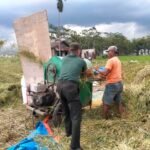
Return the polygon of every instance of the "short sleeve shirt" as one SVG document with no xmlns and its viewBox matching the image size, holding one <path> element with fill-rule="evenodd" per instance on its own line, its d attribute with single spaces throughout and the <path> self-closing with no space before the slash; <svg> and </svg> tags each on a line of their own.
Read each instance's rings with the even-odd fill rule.
<svg viewBox="0 0 150 150">
<path fill-rule="evenodd" d="M 60 75 L 59 80 L 69 80 L 78 82 L 80 78 L 82 72 L 84 72 L 87 68 L 86 64 L 84 60 L 76 56 L 76 55 L 71 54 L 63 58 L 62 62 L 62 66 Z"/>
<path fill-rule="evenodd" d="M 109 83 L 115 83 L 121 81 L 122 81 L 122 70 L 121 63 L 118 57 L 114 57 L 109 59 L 108 60 L 105 67 L 106 69 L 110 70 L 110 72 L 106 77 L 106 82 Z"/>
</svg>

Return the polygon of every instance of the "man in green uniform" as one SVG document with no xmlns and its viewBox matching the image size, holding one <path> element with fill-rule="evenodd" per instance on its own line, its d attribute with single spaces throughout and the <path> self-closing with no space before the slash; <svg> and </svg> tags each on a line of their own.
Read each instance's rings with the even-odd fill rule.
<svg viewBox="0 0 150 150">
<path fill-rule="evenodd" d="M 70 47 L 70 53 L 64 58 L 62 62 L 62 66 L 60 75 L 59 80 L 57 85 L 57 89 L 60 96 L 61 101 L 64 109 L 65 117 L 65 122 L 66 136 L 72 136 L 70 148 L 72 150 L 79 150 L 83 149 L 80 146 L 80 136 L 81 116 L 81 105 L 79 93 L 79 82 L 81 74 L 85 74 L 84 73 L 86 70 L 86 65 L 85 61 L 80 58 L 81 49 L 78 43 L 72 43 Z"/>
</svg>

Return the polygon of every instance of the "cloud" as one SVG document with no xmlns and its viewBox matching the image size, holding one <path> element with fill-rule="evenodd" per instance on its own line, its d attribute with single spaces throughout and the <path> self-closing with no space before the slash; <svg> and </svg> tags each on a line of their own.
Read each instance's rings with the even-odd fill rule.
<svg viewBox="0 0 150 150">
<path fill-rule="evenodd" d="M 1 1 L 0 4 L 0 11 L 1 9 L 0 18 L 0 25 L 3 26 L 1 25 L 8 27 L 12 27 L 13 22 L 18 18 L 25 16 L 31 15 L 32 14 L 38 11 L 40 11 L 49 7 L 50 4 L 48 3 L 51 1 L 47 0 L 28 0 L 24 1 L 20 0 L 13 0 L 13 4 L 12 5 L 8 4 L 10 3 L 10 0 L 4 0 L 6 1 Z"/>
<path fill-rule="evenodd" d="M 115 31 L 115 25 L 117 26 L 117 30 L 119 33 L 119 30 L 127 36 L 129 37 L 133 37 L 133 35 L 138 37 L 150 33 L 150 20 L 149 22 L 150 10 L 149 8 L 150 4 L 150 0 L 138 0 L 128 0 L 124 1 L 118 0 L 81 0 L 65 0 L 64 3 L 64 10 L 61 16 L 61 25 L 70 24 L 75 24 L 81 27 L 88 27 L 97 25 L 101 25 L 101 28 L 109 30 Z M 55 25 L 59 24 L 58 23 L 58 12 L 56 4 L 57 4 L 57 0 L 24 0 L 26 1 L 20 0 L 13 0 L 12 4 L 10 4 L 10 0 L 1 0 L 0 5 L 0 11 L 1 9 L 0 18 L 0 26 L 6 27 L 7 29 L 12 28 L 13 21 L 19 18 L 25 16 L 31 15 L 31 14 L 44 9 L 48 9 L 48 14 L 49 22 Z M 123 30 L 124 27 L 124 32 Z"/>
<path fill-rule="evenodd" d="M 64 10 L 62 14 L 61 20 L 62 24 L 77 24 L 86 26 L 93 25 L 101 23 L 122 22 L 136 22 L 139 24 L 146 25 L 148 28 L 150 25 L 149 18 L 150 14 L 150 10 L 149 7 L 150 1 L 148 0 L 144 0 L 144 4 L 142 0 L 128 0 L 124 1 L 116 0 L 105 0 L 101 1 L 95 0 L 67 0 L 65 1 L 64 2 Z M 49 21 L 54 24 L 57 24 L 58 20 L 58 13 L 56 5 L 57 4 L 57 0 L 28 0 L 24 1 L 20 0 L 13 0 L 13 5 L 10 5 L 10 0 L 0 1 L 0 9 L 2 13 L 0 15 L 0 23 L 2 24 L 9 25 L 9 27 L 11 23 L 15 18 L 31 14 L 32 13 L 38 11 L 42 9 L 47 9 L 49 13 Z"/>
<path fill-rule="evenodd" d="M 77 32 L 79 35 L 82 31 L 83 30 L 87 30 L 92 27 L 88 26 L 90 27 L 88 27 L 76 25 L 71 24 L 67 24 L 63 26 L 67 29 L 70 29 Z"/>
<path fill-rule="evenodd" d="M 11 1 L 10 3 L 10 0 L 5 0 L 0 2 L 1 3 L 0 8 L 5 8 L 3 9 L 10 7 L 8 8 L 12 7 L 10 8 L 19 7 L 20 7 L 28 5 L 39 4 L 50 1 L 48 0 L 24 0 L 26 1 L 20 0 L 13 0 L 13 5 Z"/>
<path fill-rule="evenodd" d="M 134 22 L 121 23 L 113 22 L 115 23 L 105 24 L 99 24 L 95 25 L 95 29 L 96 27 L 97 31 L 101 32 L 116 33 L 118 33 L 116 32 L 121 33 L 129 39 L 131 39 L 141 37 L 147 35 L 147 31 L 143 26 L 139 25 Z M 74 25 L 68 24 L 70 25 L 66 25 L 63 27 L 71 29 L 77 32 L 78 33 L 80 33 L 82 30 L 91 28 L 93 26 L 87 26 L 89 27 L 85 26 Z"/>
<path fill-rule="evenodd" d="M 3 52 L 6 53 L 6 51 L 10 51 L 15 52 L 17 51 L 16 42 L 17 44 L 15 34 L 13 30 L 11 29 L 13 28 L 8 28 L 4 26 L 1 26 L 0 24 L 0 34 L 1 32 L 0 36 L 0 40 L 5 40 L 6 41 L 2 49 L 1 50 L 2 54 Z"/>
<path fill-rule="evenodd" d="M 137 24 L 138 23 L 132 22 L 128 22 L 124 23 L 117 23 L 105 24 L 101 24 L 94 26 L 96 27 L 98 31 L 103 32 L 108 32 L 117 33 L 117 32 L 121 33 L 129 39 L 131 39 L 141 37 L 146 35 L 147 34 L 147 30 L 142 26 Z"/>
<path fill-rule="evenodd" d="M 71 14 L 72 16 L 72 18 L 70 18 L 70 21 L 77 24 L 87 25 L 87 26 L 91 24 L 105 23 L 118 22 L 136 22 L 140 24 L 142 24 L 146 23 L 150 24 L 149 21 L 150 9 L 148 8 L 150 3 L 149 1 L 144 1 L 144 4 L 142 0 L 137 1 L 133 0 L 122 1 L 118 0 L 114 0 L 110 1 L 111 0 L 99 1 L 94 0 L 92 1 L 82 3 L 82 5 L 79 3 L 73 6 L 71 5 L 73 4 L 68 4 L 68 6 L 66 2 L 66 8 L 64 11 L 64 16 L 69 16 L 63 18 L 65 23 L 66 23 L 67 19 Z"/>
<path fill-rule="evenodd" d="M 10 28 L 0 25 L 0 31 L 1 35 L 0 33 L 0 39 L 7 40 L 5 39 L 12 40 L 13 40 L 14 42 L 15 38 L 14 32 L 12 28 Z"/>
</svg>

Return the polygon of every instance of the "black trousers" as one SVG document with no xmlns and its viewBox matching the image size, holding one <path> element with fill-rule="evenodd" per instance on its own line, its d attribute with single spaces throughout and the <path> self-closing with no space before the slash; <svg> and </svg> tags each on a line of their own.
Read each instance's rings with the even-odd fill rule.
<svg viewBox="0 0 150 150">
<path fill-rule="evenodd" d="M 60 96 L 64 110 L 65 118 L 65 127 L 67 136 L 72 135 L 71 144 L 71 149 L 81 148 L 80 147 L 80 135 L 81 117 L 81 105 L 79 93 L 79 87 L 78 83 L 71 81 L 59 81 L 57 85 L 57 90 Z"/>
</svg>

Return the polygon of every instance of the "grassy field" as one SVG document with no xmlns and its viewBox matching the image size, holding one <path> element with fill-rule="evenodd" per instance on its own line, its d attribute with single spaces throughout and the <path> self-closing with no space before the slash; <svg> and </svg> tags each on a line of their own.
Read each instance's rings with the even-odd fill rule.
<svg viewBox="0 0 150 150">
<path fill-rule="evenodd" d="M 21 95 L 20 90 L 20 80 L 22 72 L 21 70 L 21 66 L 18 58 L 16 57 L 9 58 L 5 58 L 1 57 L 0 60 L 0 106 L 6 105 L 7 104 L 5 103 L 10 104 L 17 102 Z"/>
<path fill-rule="evenodd" d="M 118 57 L 122 60 L 120 61 L 135 61 L 146 62 L 150 62 L 150 56 L 120 56 Z"/>
<path fill-rule="evenodd" d="M 112 118 L 108 120 L 102 119 L 102 107 L 94 108 L 92 110 L 86 109 L 83 113 L 83 118 L 81 132 L 81 143 L 82 147 L 86 150 L 150 150 L 150 90 L 150 56 L 121 56 L 120 58 L 123 64 L 124 88 L 123 98 L 127 108 L 128 117 L 123 119 L 118 118 L 115 113 Z M 12 58 L 0 58 L 0 150 L 4 150 L 11 145 L 17 142 L 28 135 L 30 130 L 32 129 L 32 120 L 30 114 L 21 103 L 20 80 L 22 74 L 21 67 L 19 60 L 16 56 Z M 63 146 L 63 150 L 67 150 L 70 142 L 70 138 L 64 137 L 64 129 L 63 124 L 60 128 L 54 129 L 56 135 L 63 137 L 60 142 Z M 105 65 L 106 59 L 98 58 L 94 61 L 93 60 L 94 65 L 103 66 Z M 45 143 L 49 146 L 49 141 Z"/>
</svg>

